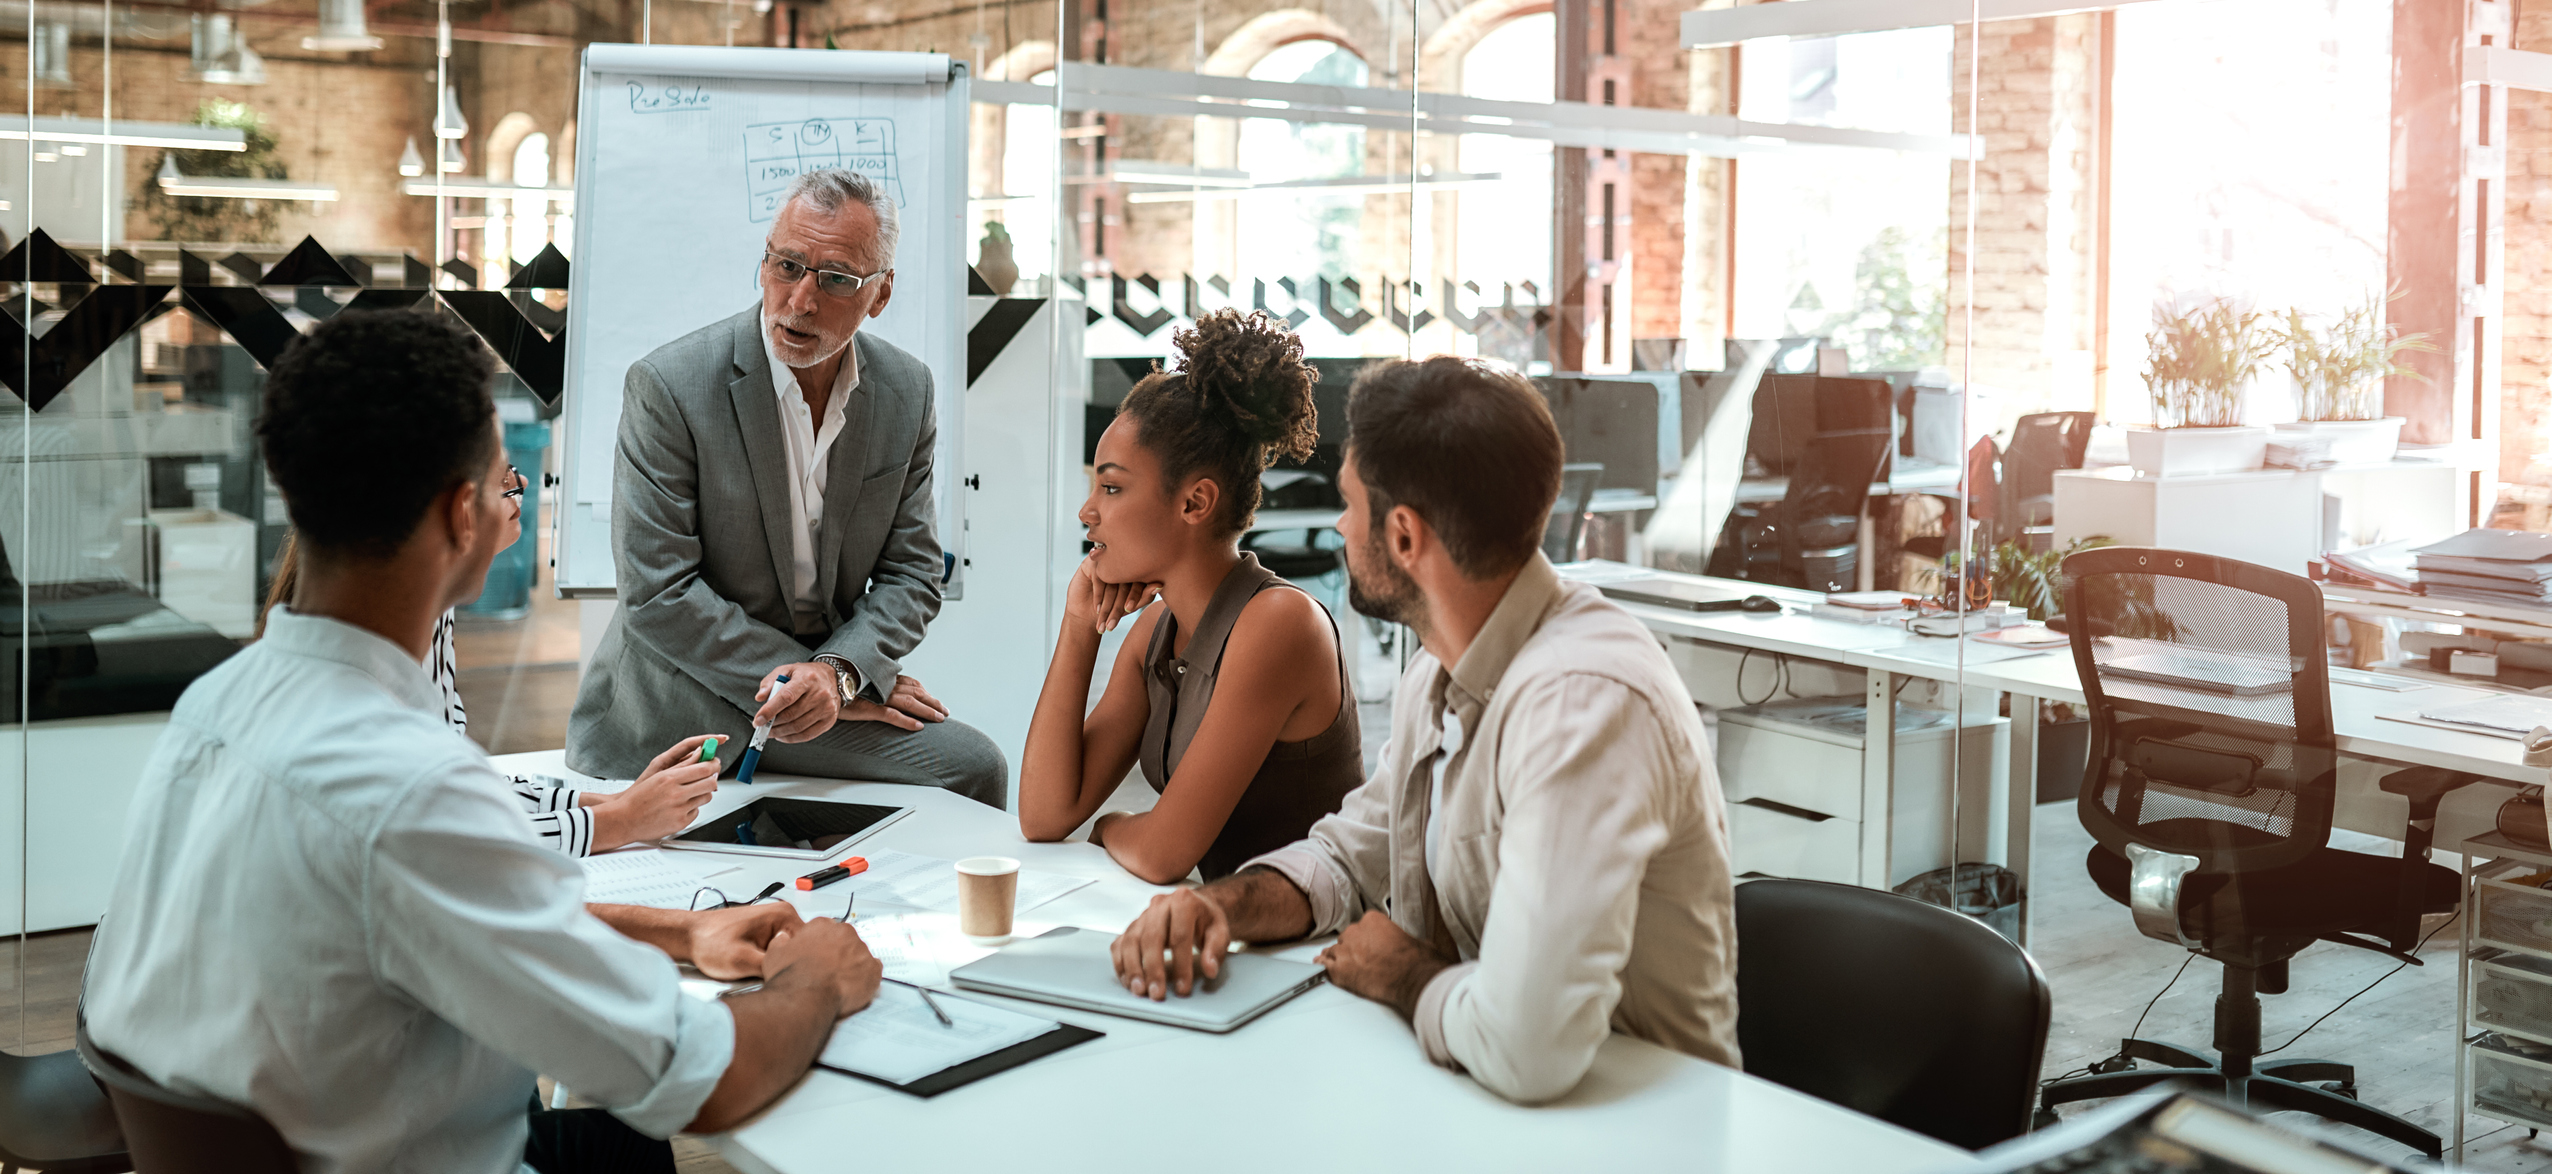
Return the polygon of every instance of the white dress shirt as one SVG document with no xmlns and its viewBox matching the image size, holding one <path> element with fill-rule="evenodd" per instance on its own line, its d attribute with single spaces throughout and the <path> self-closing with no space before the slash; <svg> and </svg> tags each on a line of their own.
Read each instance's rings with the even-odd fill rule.
<svg viewBox="0 0 2552 1174">
<path fill-rule="evenodd" d="M 772 342 L 767 317 L 758 326 L 777 397 L 787 463 L 793 559 L 793 618 L 798 635 L 822 631 L 826 604 L 817 596 L 819 536 L 823 521 L 830 451 L 844 426 L 846 401 L 859 382 L 856 345 L 846 345 L 822 421 L 817 421 L 806 404 L 795 370 L 783 362 Z"/>
<path fill-rule="evenodd" d="M 683 997 L 669 957 L 612 930 L 585 910 L 582 868 L 537 843 L 508 785 L 479 748 L 444 723 L 441 694 L 411 654 L 365 629 L 276 607 L 262 639 L 190 685 L 175 708 L 135 796 L 117 881 L 85 974 L 84 1005 L 93 1038 L 161 1085 L 250 1107 L 275 1125 L 307 1171 L 520 1171 L 535 1072 L 551 1074 L 649 1136 L 668 1137 L 695 1116 L 733 1056 L 733 1022 L 725 1006 Z"/>
<path fill-rule="evenodd" d="M 1724 804 L 1697 712 L 1653 635 L 1588 585 L 1566 583 L 1535 553 L 1452 669 L 1423 652 L 1413 659 L 1394 696 L 1392 737 L 1379 768 L 1304 840 L 1250 862 L 1282 873 L 1307 895 L 1316 937 L 1378 909 L 1422 943 L 1440 927 L 1460 960 L 1427 984 L 1414 1012 L 1417 1041 L 1431 1061 L 1466 1071 L 1498 1095 L 1529 1104 L 1563 1096 L 1583 1078 L 1606 1035 L 1616 1030 L 1703 1059 L 1737 1067 L 1733 899 Z"/>
</svg>

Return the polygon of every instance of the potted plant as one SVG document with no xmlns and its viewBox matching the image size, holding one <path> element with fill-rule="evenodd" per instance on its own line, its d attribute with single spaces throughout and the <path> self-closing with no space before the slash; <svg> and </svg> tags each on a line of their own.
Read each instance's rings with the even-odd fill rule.
<svg viewBox="0 0 2552 1174">
<path fill-rule="evenodd" d="M 2396 361 L 2403 351 L 2436 350 L 2425 334 L 2403 335 L 2383 319 L 2383 309 L 2394 298 L 2369 295 L 2365 302 L 2339 313 L 2324 332 L 2314 333 L 2301 310 L 2289 309 L 2278 332 L 2287 352 L 2285 364 L 2298 384 L 2298 421 L 2276 425 L 2280 432 L 2299 432 L 2328 437 L 2330 459 L 2340 462 L 2384 462 L 2394 458 L 2405 418 L 2382 415 L 2381 381 L 2393 375 L 2419 376 Z"/>
<path fill-rule="evenodd" d="M 2270 429 L 2242 424 L 2245 394 L 2278 337 L 2262 313 L 2242 309 L 2221 298 L 2176 315 L 2158 309 L 2155 329 L 2147 335 L 2148 358 L 2143 375 L 2153 402 L 2153 425 L 2127 429 L 2130 462 L 2139 473 L 2159 477 L 2245 471 L 2262 467 Z"/>
<path fill-rule="evenodd" d="M 985 234 L 979 243 L 979 259 L 975 269 L 995 296 L 1007 296 L 1020 274 L 1014 256 L 1012 239 L 1001 221 L 986 221 Z"/>
</svg>

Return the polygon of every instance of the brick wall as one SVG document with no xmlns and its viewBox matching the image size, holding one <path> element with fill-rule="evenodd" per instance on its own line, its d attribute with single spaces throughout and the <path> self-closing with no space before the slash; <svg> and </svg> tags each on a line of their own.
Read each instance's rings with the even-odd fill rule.
<svg viewBox="0 0 2552 1174">
<path fill-rule="evenodd" d="M 1972 383 L 2002 392 L 2001 410 L 2007 416 L 2058 404 L 2089 406 L 2092 293 L 2090 190 L 2093 39 L 2096 15 L 1986 23 L 1981 36 L 1984 67 L 1977 81 L 1975 132 L 1985 137 L 1984 154 L 1976 170 L 1976 227 L 1972 241 L 1968 231 L 1968 170 L 1963 162 L 1951 166 L 1949 214 L 1949 299 L 1947 365 L 1954 374 L 1972 359 Z M 1953 129 L 1968 132 L 1969 64 L 1979 41 L 1961 32 L 1953 54 Z M 1971 292 L 1963 270 L 1972 251 L 1977 274 Z M 1963 311 L 1973 293 L 1973 338 Z"/>
<path fill-rule="evenodd" d="M 268 83 L 257 86 L 218 86 L 187 80 L 188 55 L 183 40 L 173 46 L 118 44 L 114 56 L 114 115 L 119 119 L 190 123 L 201 100 L 216 97 L 245 102 L 266 116 L 291 178 L 333 184 L 341 194 L 335 203 L 293 202 L 283 215 L 275 240 L 288 244 L 310 234 L 333 250 L 415 250 L 431 254 L 431 202 L 400 193 L 396 166 L 406 134 L 424 132 L 430 124 L 431 73 L 420 76 L 415 69 L 267 57 Z M 74 88 L 38 90 L 38 110 L 94 118 L 103 114 L 102 53 L 98 44 L 74 42 L 71 64 Z M 126 148 L 127 214 L 125 230 L 133 240 L 157 240 L 162 232 L 138 207 L 144 186 L 155 182 L 156 148 Z M 26 58 L 22 52 L 0 53 L 0 92 L 24 94 Z M 420 150 L 432 150 L 431 140 L 420 137 Z"/>
<path fill-rule="evenodd" d="M 2543 458 L 2552 440 L 2552 314 L 2552 94 L 2502 89 L 2507 98 L 2507 165 L 2503 237 L 2505 302 L 2501 369 L 2500 480 L 2530 486 L 2552 486 L 2552 463 Z M 2518 48 L 2535 52 L 2552 51 L 2552 5 L 2519 5 L 2515 43 Z"/>
</svg>

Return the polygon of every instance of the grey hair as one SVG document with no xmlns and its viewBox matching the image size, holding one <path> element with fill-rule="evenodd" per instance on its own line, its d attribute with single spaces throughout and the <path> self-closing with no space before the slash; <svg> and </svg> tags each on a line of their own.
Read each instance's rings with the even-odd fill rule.
<svg viewBox="0 0 2552 1174">
<path fill-rule="evenodd" d="M 878 226 L 872 261 L 878 271 L 892 267 L 900 230 L 894 202 L 880 184 L 857 172 L 840 168 L 822 168 L 801 173 L 792 181 L 782 201 L 782 208 L 802 200 L 817 211 L 829 214 L 837 213 L 849 203 L 856 202 L 866 206 L 875 216 Z"/>
</svg>

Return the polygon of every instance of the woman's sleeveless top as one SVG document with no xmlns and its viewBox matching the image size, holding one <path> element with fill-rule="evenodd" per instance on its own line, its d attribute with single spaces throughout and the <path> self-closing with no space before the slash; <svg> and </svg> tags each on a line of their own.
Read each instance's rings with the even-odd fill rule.
<svg viewBox="0 0 2552 1174">
<path fill-rule="evenodd" d="M 1207 881 L 1232 873 L 1251 858 L 1302 839 L 1315 821 L 1338 810 L 1345 795 L 1363 781 L 1362 746 L 1354 697 L 1345 672 L 1345 651 L 1334 615 L 1330 619 L 1340 678 L 1340 707 L 1329 728 L 1303 741 L 1275 743 L 1201 862 L 1200 873 Z M 1150 713 L 1139 747 L 1139 761 L 1146 782 L 1162 792 L 1203 721 L 1214 692 L 1221 660 L 1234 624 L 1252 598 L 1270 588 L 1296 589 L 1245 552 L 1209 602 L 1183 657 L 1172 655 L 1178 627 L 1175 615 L 1165 612 L 1155 627 L 1144 663 Z"/>
</svg>

